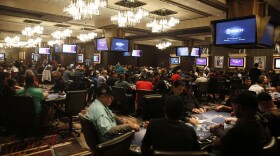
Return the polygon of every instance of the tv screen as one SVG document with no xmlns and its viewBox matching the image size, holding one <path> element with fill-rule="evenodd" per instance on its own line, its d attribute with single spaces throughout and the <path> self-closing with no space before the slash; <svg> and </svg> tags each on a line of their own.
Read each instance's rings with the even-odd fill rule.
<svg viewBox="0 0 280 156">
<path fill-rule="evenodd" d="M 274 69 L 280 69 L 280 58 L 274 58 Z"/>
<path fill-rule="evenodd" d="M 267 24 L 269 25 L 267 25 L 263 35 L 261 39 L 261 42 L 260 43 L 264 45 L 271 46 L 273 45 L 274 27 L 275 26 L 269 23 Z"/>
<path fill-rule="evenodd" d="M 112 39 L 111 50 L 114 51 L 128 51 L 129 41 L 125 39 L 114 38 Z"/>
<path fill-rule="evenodd" d="M 180 64 L 180 57 L 170 57 L 170 64 L 172 65 L 176 65 Z"/>
<path fill-rule="evenodd" d="M 1 61 L 5 60 L 5 53 L 0 53 L 0 61 Z"/>
<path fill-rule="evenodd" d="M 65 53 L 76 53 L 77 47 L 76 45 L 63 44 L 63 46 L 62 50 L 63 48 L 62 52 Z"/>
<path fill-rule="evenodd" d="M 176 50 L 176 56 L 189 56 L 189 52 L 188 47 L 177 47 Z"/>
<path fill-rule="evenodd" d="M 100 63 L 100 61 L 101 59 L 99 54 L 94 54 L 93 58 L 93 62 L 96 63 Z"/>
<path fill-rule="evenodd" d="M 54 47 L 54 52 L 60 52 L 60 50 L 59 45 L 55 44 Z"/>
<path fill-rule="evenodd" d="M 41 48 L 40 46 L 39 50 L 39 54 L 50 54 L 50 48 Z"/>
<path fill-rule="evenodd" d="M 124 51 L 123 56 L 131 56 L 131 53 L 129 52 L 125 52 Z"/>
<path fill-rule="evenodd" d="M 256 43 L 256 20 L 254 16 L 253 18 L 237 20 L 226 21 L 220 22 L 216 22 L 215 29 L 215 44 L 218 45 L 223 45 L 242 44 L 249 44 Z"/>
<path fill-rule="evenodd" d="M 201 57 L 203 58 L 196 58 L 196 66 L 207 66 L 207 58 L 205 57 Z"/>
<path fill-rule="evenodd" d="M 200 48 L 192 48 L 191 55 L 189 56 L 193 56 L 198 57 L 200 56 Z"/>
<path fill-rule="evenodd" d="M 141 50 L 133 50 L 132 52 L 132 56 L 136 57 L 140 57 L 141 55 Z"/>
<path fill-rule="evenodd" d="M 229 67 L 244 67 L 244 58 L 229 58 Z"/>
<path fill-rule="evenodd" d="M 78 54 L 78 58 L 76 59 L 78 59 L 78 63 L 83 63 L 84 62 L 83 59 L 84 59 L 83 54 Z"/>
<path fill-rule="evenodd" d="M 108 50 L 107 41 L 106 43 L 106 38 L 98 38 L 96 44 L 97 42 L 97 50 L 100 51 L 107 51 Z"/>
</svg>

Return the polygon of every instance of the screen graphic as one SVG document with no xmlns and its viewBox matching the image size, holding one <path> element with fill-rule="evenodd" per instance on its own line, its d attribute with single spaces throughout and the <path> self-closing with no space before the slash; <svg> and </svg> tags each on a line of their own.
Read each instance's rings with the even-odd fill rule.
<svg viewBox="0 0 280 156">
<path fill-rule="evenodd" d="M 141 50 L 133 50 L 132 52 L 132 56 L 139 57 L 141 56 Z"/>
<path fill-rule="evenodd" d="M 178 47 L 177 50 L 177 54 L 176 52 L 177 56 L 189 56 L 189 54 L 188 47 Z"/>
<path fill-rule="evenodd" d="M 196 58 L 196 65 L 199 66 L 206 66 L 207 64 L 207 58 Z"/>
<path fill-rule="evenodd" d="M 39 48 L 39 54 L 50 54 L 50 48 Z"/>
<path fill-rule="evenodd" d="M 200 57 L 199 56 L 200 49 L 198 48 L 192 48 L 191 55 L 192 56 Z"/>
<path fill-rule="evenodd" d="M 76 47 L 78 46 L 74 45 L 71 45 L 63 44 L 63 53 L 76 53 Z"/>
<path fill-rule="evenodd" d="M 114 38 L 112 39 L 111 50 L 114 51 L 128 51 L 128 40 L 124 39 L 120 39 Z"/>
<path fill-rule="evenodd" d="M 105 38 L 101 38 L 97 39 L 97 50 L 100 51 L 107 51 L 108 49 L 107 43 Z"/>
<path fill-rule="evenodd" d="M 242 58 L 230 58 L 229 61 L 229 66 L 232 67 L 244 67 L 244 59 Z"/>
</svg>

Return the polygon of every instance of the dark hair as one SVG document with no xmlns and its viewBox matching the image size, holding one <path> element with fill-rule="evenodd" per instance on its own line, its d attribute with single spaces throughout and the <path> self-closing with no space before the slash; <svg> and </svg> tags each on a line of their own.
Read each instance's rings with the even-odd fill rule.
<svg viewBox="0 0 280 156">
<path fill-rule="evenodd" d="M 30 76 L 26 76 L 28 77 L 25 77 L 25 88 L 33 87 L 34 83 L 34 78 Z"/>
<path fill-rule="evenodd" d="M 176 119 L 174 120 L 180 119 L 180 118 L 182 115 L 183 105 L 183 101 L 181 97 L 173 95 L 169 96 L 168 96 L 165 101 L 165 112 L 166 116 L 172 119 Z"/>
<path fill-rule="evenodd" d="M 14 87 L 16 84 L 17 83 L 15 79 L 9 79 L 8 78 L 7 83 L 9 87 Z"/>
<path fill-rule="evenodd" d="M 245 91 L 241 92 L 238 96 L 233 102 L 233 103 L 239 104 L 248 108 L 250 108 L 254 110 L 257 110 L 258 106 L 258 103 L 256 95 L 253 94 L 249 92 Z"/>
<path fill-rule="evenodd" d="M 125 80 L 125 75 L 124 74 L 120 74 L 119 78 L 119 82 L 121 82 Z"/>
<path fill-rule="evenodd" d="M 254 67 L 258 67 L 259 65 L 260 64 L 256 63 L 255 62 Z"/>
<path fill-rule="evenodd" d="M 263 83 L 263 79 L 259 77 L 256 82 L 258 84 L 262 84 Z"/>
<path fill-rule="evenodd" d="M 263 92 L 259 93 L 257 97 L 258 101 L 272 101 L 272 99 L 271 95 L 266 92 Z"/>
<path fill-rule="evenodd" d="M 177 80 L 173 83 L 173 87 L 176 88 L 180 86 L 185 86 L 185 82 L 181 80 Z"/>
</svg>

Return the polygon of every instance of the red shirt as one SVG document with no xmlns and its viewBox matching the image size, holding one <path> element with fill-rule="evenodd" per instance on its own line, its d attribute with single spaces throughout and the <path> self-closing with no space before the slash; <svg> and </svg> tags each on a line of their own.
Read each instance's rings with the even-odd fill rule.
<svg viewBox="0 0 280 156">
<path fill-rule="evenodd" d="M 151 82 L 149 81 L 137 81 L 136 86 L 136 90 L 153 90 L 153 87 Z"/>
<path fill-rule="evenodd" d="M 181 79 L 181 76 L 178 74 L 174 74 L 171 76 L 171 80 L 174 82 L 179 79 Z"/>
</svg>

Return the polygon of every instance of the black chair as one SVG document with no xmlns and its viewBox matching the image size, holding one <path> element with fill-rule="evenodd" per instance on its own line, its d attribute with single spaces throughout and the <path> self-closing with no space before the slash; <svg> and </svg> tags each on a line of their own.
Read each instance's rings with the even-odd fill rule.
<svg viewBox="0 0 280 156">
<path fill-rule="evenodd" d="M 126 96 L 125 89 L 122 87 L 112 86 L 112 94 L 114 98 L 114 101 L 112 103 L 113 108 L 115 106 L 116 108 L 120 108 L 120 112 L 124 113 L 126 109 Z"/>
<path fill-rule="evenodd" d="M 152 94 L 150 95 L 145 95 L 143 98 L 143 120 L 148 120 L 158 118 L 160 118 L 164 117 L 164 103 L 162 95 L 158 94 Z"/>
<path fill-rule="evenodd" d="M 97 130 L 94 124 L 86 117 L 80 113 L 79 112 L 79 117 L 84 135 L 87 144 L 91 150 L 94 154 L 94 156 L 113 156 L 111 155 L 118 156 L 127 156 L 129 152 L 130 145 L 134 134 L 133 132 L 128 132 L 124 134 L 109 141 L 100 144 Z"/>
<path fill-rule="evenodd" d="M 205 151 L 163 151 L 155 150 L 153 153 L 153 155 L 158 156 L 209 156 L 209 153 Z"/>
<path fill-rule="evenodd" d="M 72 75 L 68 78 L 73 81 L 71 84 L 70 89 L 73 90 L 78 90 L 79 89 L 81 84 L 81 80 L 80 76 Z"/>
<path fill-rule="evenodd" d="M 275 137 L 272 137 L 270 142 L 269 142 L 263 147 L 262 156 L 279 156 L 280 154 L 278 147 L 277 142 Z"/>
<path fill-rule="evenodd" d="M 137 107 L 135 109 L 137 110 L 136 114 L 138 115 L 142 114 L 142 113 L 143 107 L 142 109 L 143 105 L 143 98 L 146 94 L 147 95 L 153 94 L 153 91 L 147 90 L 136 90 L 137 96 Z"/>
<path fill-rule="evenodd" d="M 95 85 L 93 84 L 91 84 L 88 90 L 87 100 L 88 101 L 86 102 L 92 104 L 90 103 L 94 101 L 96 97 L 95 96 Z"/>
<path fill-rule="evenodd" d="M 208 95 L 207 97 L 208 89 L 208 82 L 199 82 L 198 87 L 199 98 L 200 102 L 202 101 L 202 97 L 205 97 L 207 100 Z"/>
<path fill-rule="evenodd" d="M 68 129 L 59 130 L 58 132 L 65 132 L 61 134 L 63 136 L 67 134 L 74 133 L 78 135 L 76 136 L 79 136 L 79 132 L 75 131 L 73 128 L 72 121 L 73 121 L 72 117 L 80 112 L 85 108 L 86 102 L 87 91 L 85 90 L 82 90 L 78 91 L 71 91 L 67 92 L 66 96 L 65 107 L 65 112 L 69 120 L 68 125 Z"/>
<path fill-rule="evenodd" d="M 231 81 L 231 86 L 233 86 L 237 88 L 240 88 L 241 87 L 242 81 L 241 79 L 234 79 L 232 80 Z"/>
</svg>

